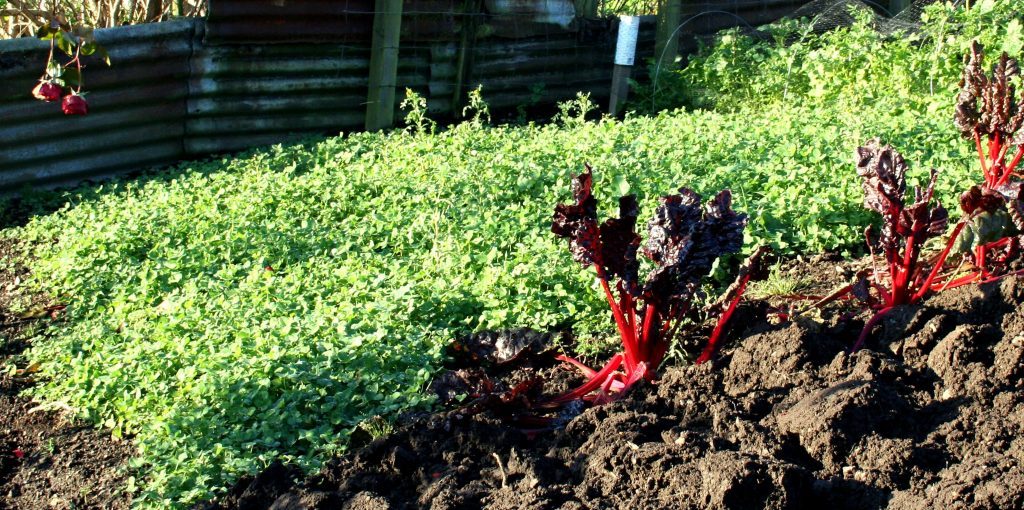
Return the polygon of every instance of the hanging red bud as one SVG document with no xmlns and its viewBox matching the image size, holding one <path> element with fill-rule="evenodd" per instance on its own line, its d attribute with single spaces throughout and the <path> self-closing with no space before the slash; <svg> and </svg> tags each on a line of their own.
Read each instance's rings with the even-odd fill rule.
<svg viewBox="0 0 1024 510">
<path fill-rule="evenodd" d="M 61 88 L 52 82 L 46 81 L 41 81 L 37 85 L 33 90 L 32 93 L 35 98 L 48 102 L 56 101 L 61 98 L 62 93 Z"/>
<path fill-rule="evenodd" d="M 88 112 L 88 105 L 84 97 L 80 95 L 72 93 L 64 97 L 62 104 L 62 110 L 65 115 L 86 115 Z"/>
</svg>

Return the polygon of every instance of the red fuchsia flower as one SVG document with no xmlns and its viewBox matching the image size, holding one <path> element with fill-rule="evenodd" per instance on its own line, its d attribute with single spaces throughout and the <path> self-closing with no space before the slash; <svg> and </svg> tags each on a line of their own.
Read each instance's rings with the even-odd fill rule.
<svg viewBox="0 0 1024 510">
<path fill-rule="evenodd" d="M 35 98 L 48 102 L 59 100 L 61 98 L 62 92 L 61 88 L 54 83 L 49 81 L 40 81 L 33 90 L 32 93 Z"/>
<path fill-rule="evenodd" d="M 25 455 L 24 451 L 19 448 L 17 448 L 13 450 L 13 452 L 14 456 L 18 459 L 22 459 Z"/>
<path fill-rule="evenodd" d="M 84 97 L 76 93 L 72 93 L 64 97 L 62 104 L 62 110 L 65 115 L 86 115 L 88 112 L 88 105 Z"/>
</svg>

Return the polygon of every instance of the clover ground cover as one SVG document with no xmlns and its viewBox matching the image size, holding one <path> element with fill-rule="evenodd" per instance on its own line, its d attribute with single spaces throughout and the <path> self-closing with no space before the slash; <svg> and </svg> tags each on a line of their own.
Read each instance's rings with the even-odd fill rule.
<svg viewBox="0 0 1024 510">
<path fill-rule="evenodd" d="M 573 268 L 570 256 L 549 231 L 551 205 L 560 201 L 571 174 L 590 161 L 601 189 L 637 193 L 642 209 L 653 210 L 658 194 L 682 184 L 704 195 L 731 187 L 736 210 L 750 215 L 745 247 L 767 242 L 784 254 L 856 249 L 872 216 L 860 206 L 861 192 L 849 160 L 856 146 L 875 136 L 907 150 L 914 182 L 922 180 L 932 166 L 944 171 L 935 196 L 946 205 L 956 204 L 958 183 L 970 181 L 975 157 L 954 131 L 950 98 L 941 90 L 910 103 L 878 97 L 829 105 L 811 100 L 766 102 L 725 112 L 679 110 L 646 117 L 591 122 L 567 117 L 545 126 L 491 127 L 472 122 L 433 134 L 358 134 L 261 149 L 229 158 L 191 163 L 141 179 L 70 192 L 64 210 L 34 218 L 26 227 L 2 232 L 31 242 L 34 285 L 69 304 L 65 318 L 31 353 L 49 379 L 35 390 L 39 398 L 71 407 L 90 421 L 133 436 L 138 447 L 139 507 L 181 507 L 210 495 L 279 457 L 311 469 L 344 447 L 353 428 L 366 419 L 432 405 L 423 392 L 452 336 L 473 330 L 519 327 L 569 329 L 598 348 L 614 329 L 591 274 Z"/>
<path fill-rule="evenodd" d="M 650 118 L 526 127 L 459 127 L 434 135 L 356 135 L 256 151 L 234 158 L 195 164 L 139 181 L 109 185 L 71 195 L 66 210 L 37 218 L 24 229 L 7 233 L 33 242 L 35 283 L 69 303 L 66 324 L 32 353 L 52 379 L 38 390 L 39 398 L 66 403 L 91 421 L 134 436 L 140 450 L 136 464 L 145 479 L 139 502 L 155 506 L 190 503 L 281 456 L 311 468 L 343 447 L 348 433 L 363 419 L 430 405 L 422 391 L 442 355 L 442 346 L 458 332 L 506 327 L 567 328 L 586 338 L 612 331 L 589 274 L 565 270 L 569 258 L 549 230 L 550 209 L 580 161 L 590 160 L 610 188 L 630 186 L 649 210 L 659 189 L 681 182 L 702 192 L 727 187 L 736 189 L 736 207 L 751 214 L 748 244 L 764 240 L 785 251 L 818 251 L 855 245 L 868 218 L 859 208 L 856 182 L 846 176 L 853 142 L 880 131 L 893 139 L 952 139 L 949 122 L 922 123 L 851 115 L 841 120 L 811 111 L 781 110 L 766 117 L 681 111 Z M 931 151 L 913 155 L 920 169 L 937 164 L 967 175 L 971 154 L 950 143 L 901 143 Z"/>
</svg>

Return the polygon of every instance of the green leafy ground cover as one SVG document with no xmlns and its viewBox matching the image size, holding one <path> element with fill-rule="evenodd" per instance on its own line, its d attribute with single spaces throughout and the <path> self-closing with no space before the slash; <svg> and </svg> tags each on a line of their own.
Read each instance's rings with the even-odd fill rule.
<svg viewBox="0 0 1024 510">
<path fill-rule="evenodd" d="M 143 179 L 69 192 L 65 209 L 3 233 L 30 241 L 35 285 L 69 303 L 66 320 L 30 353 L 50 379 L 35 390 L 41 399 L 66 404 L 118 434 L 132 434 L 139 447 L 139 505 L 146 507 L 184 506 L 281 457 L 312 468 L 343 447 L 353 427 L 371 417 L 431 406 L 423 390 L 442 357 L 442 346 L 460 332 L 507 327 L 570 328 L 581 337 L 599 337 L 613 329 L 592 277 L 572 263 L 568 252 L 549 231 L 552 206 L 567 197 L 569 176 L 589 160 L 596 168 L 596 189 L 636 192 L 648 212 L 659 194 L 685 184 L 706 195 L 726 186 L 734 189 L 737 209 L 751 214 L 747 246 L 766 242 L 787 253 L 856 249 L 871 217 L 863 208 L 851 156 L 855 146 L 876 135 L 903 151 L 913 168 L 911 182 L 922 179 L 931 165 L 942 170 L 939 199 L 953 209 L 958 191 L 975 180 L 973 148 L 959 139 L 951 121 L 958 56 L 973 35 L 998 44 L 1013 38 L 1012 25 L 992 23 L 989 18 L 1019 19 L 1005 4 L 988 2 L 967 14 L 939 6 L 931 11 L 949 25 L 933 94 L 930 75 L 902 70 L 934 57 L 934 46 L 901 38 L 885 41 L 863 29 L 822 39 L 825 68 L 848 93 L 819 95 L 811 85 L 749 95 L 746 86 L 777 76 L 779 66 L 760 66 L 752 55 L 787 51 L 769 43 L 740 42 L 752 47 L 728 58 L 751 82 L 719 88 L 728 75 L 692 68 L 687 72 L 716 95 L 703 98 L 718 110 L 677 110 L 653 116 L 591 122 L 569 115 L 545 126 L 491 127 L 475 121 L 436 133 L 359 134 L 261 149 L 225 159 L 190 164 Z M 891 60 L 855 69 L 838 65 L 850 57 L 832 46 L 891 51 Z M 718 67 L 729 42 L 694 65 Z"/>
</svg>

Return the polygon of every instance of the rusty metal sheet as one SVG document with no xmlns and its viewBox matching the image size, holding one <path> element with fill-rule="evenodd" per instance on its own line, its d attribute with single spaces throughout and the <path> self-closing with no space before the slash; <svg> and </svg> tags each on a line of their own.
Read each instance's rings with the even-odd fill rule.
<svg viewBox="0 0 1024 510">
<path fill-rule="evenodd" d="M 315 42 L 370 42 L 375 4 L 374 0 L 210 0 L 206 40 L 210 44 L 282 43 Z M 403 4 L 402 41 L 429 41 L 450 40 L 459 39 L 461 0 L 420 0 Z"/>
<path fill-rule="evenodd" d="M 179 139 L 160 141 L 154 141 L 141 145 L 120 145 L 105 151 L 76 157 L 73 165 L 52 164 L 48 165 L 35 165 L 6 169 L 0 172 L 0 192 L 15 192 L 27 185 L 53 187 L 79 184 L 84 181 L 94 181 L 113 177 L 125 172 L 136 171 L 149 167 L 170 164 L 180 159 L 182 154 L 182 145 Z"/>
<path fill-rule="evenodd" d="M 189 82 L 188 115 L 186 130 L 185 151 L 190 155 L 226 152 L 252 146 L 264 140 L 282 140 L 363 129 L 369 70 L 370 43 L 303 43 L 240 45 L 203 45 L 201 32 L 196 39 L 196 50 L 191 60 L 192 76 Z M 401 52 L 398 76 L 398 87 L 422 88 L 426 86 L 430 63 L 430 52 L 411 48 Z"/>
<path fill-rule="evenodd" d="M 473 49 L 473 66 L 463 90 L 470 90 L 480 85 L 485 99 L 494 110 L 513 110 L 520 106 L 549 105 L 575 98 L 578 92 L 589 92 L 593 100 L 600 102 L 609 97 L 615 39 L 606 34 L 615 32 L 615 25 L 610 23 L 591 33 L 587 40 L 583 41 L 575 34 L 513 40 L 487 39 L 480 41 Z M 457 44 L 437 45 L 431 54 L 429 92 L 429 105 L 432 112 L 450 112 L 456 72 Z M 653 56 L 655 17 L 642 17 L 637 56 L 640 60 Z M 638 65 L 635 70 L 640 75 L 646 71 Z"/>
</svg>

